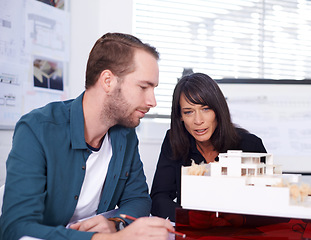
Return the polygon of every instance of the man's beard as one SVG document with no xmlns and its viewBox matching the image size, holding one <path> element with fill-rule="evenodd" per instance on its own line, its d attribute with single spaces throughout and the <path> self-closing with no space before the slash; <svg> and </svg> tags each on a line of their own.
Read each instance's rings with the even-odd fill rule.
<svg viewBox="0 0 311 240">
<path fill-rule="evenodd" d="M 123 95 L 120 87 L 114 91 L 110 96 L 108 100 L 107 108 L 102 111 L 102 119 L 110 119 L 113 125 L 117 125 L 117 124 L 121 125 L 125 127 L 133 128 L 138 126 L 140 122 L 140 119 L 133 116 L 134 112 L 130 113 L 129 112 L 130 108 L 131 110 L 131 105 L 127 102 Z"/>
</svg>

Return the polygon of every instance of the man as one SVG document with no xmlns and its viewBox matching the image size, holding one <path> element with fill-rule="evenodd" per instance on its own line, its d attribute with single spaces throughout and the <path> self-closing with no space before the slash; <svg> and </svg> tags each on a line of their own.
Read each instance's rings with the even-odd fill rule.
<svg viewBox="0 0 311 240">
<path fill-rule="evenodd" d="M 63 102 L 56 102 L 35 110 L 22 117 L 16 125 L 13 140 L 13 145 L 7 161 L 7 172 L 3 208 L 0 225 L 2 239 L 10 240 L 28 236 L 44 239 L 60 240 L 65 239 L 134 239 L 167 239 L 168 230 L 174 230 L 168 221 L 158 218 L 138 218 L 149 215 L 151 202 L 138 151 L 138 140 L 134 129 L 150 108 L 156 106 L 154 88 L 158 85 L 159 71 L 157 61 L 159 57 L 156 50 L 133 36 L 119 33 L 108 33 L 98 39 L 90 53 L 86 73 L 86 90 L 76 99 Z M 123 226 L 129 224 L 128 220 L 120 218 L 119 214 L 127 214 L 139 219 L 123 230 L 119 231 Z M 115 209 L 116 205 L 118 209 L 110 219 L 99 214 Z M 69 223 L 71 224 L 68 228 L 64 227 Z"/>
</svg>

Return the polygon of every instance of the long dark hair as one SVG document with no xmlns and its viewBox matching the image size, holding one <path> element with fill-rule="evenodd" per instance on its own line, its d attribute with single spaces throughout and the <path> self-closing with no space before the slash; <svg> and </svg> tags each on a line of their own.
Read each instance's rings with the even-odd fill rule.
<svg viewBox="0 0 311 240">
<path fill-rule="evenodd" d="M 183 93 L 188 101 L 194 104 L 199 104 L 210 107 L 215 113 L 218 124 L 210 140 L 214 147 L 219 152 L 225 152 L 229 149 L 237 146 L 239 139 L 235 126 L 232 122 L 228 106 L 225 98 L 217 83 L 207 75 L 202 73 L 194 73 L 189 75 L 188 75 L 181 78 L 175 87 L 173 95 L 171 117 L 170 141 L 173 153 L 173 157 L 176 159 L 180 158 L 184 159 L 188 157 L 190 146 L 190 140 L 191 136 L 186 129 L 183 122 L 181 120 L 181 115 L 180 98 Z"/>
</svg>

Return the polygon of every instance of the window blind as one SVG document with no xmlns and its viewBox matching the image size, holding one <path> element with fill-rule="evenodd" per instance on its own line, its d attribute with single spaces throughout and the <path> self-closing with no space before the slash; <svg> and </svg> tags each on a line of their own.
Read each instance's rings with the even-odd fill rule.
<svg viewBox="0 0 311 240">
<path fill-rule="evenodd" d="M 189 68 L 196 72 L 203 72 L 215 79 L 232 78 L 283 79 L 302 79 L 311 78 L 311 1 L 305 0 L 221 0 L 192 0 L 191 2 L 183 0 L 134 0 L 134 27 L 133 31 L 140 39 L 155 46 L 160 53 L 160 83 L 155 92 L 158 106 L 150 111 L 150 115 L 166 116 L 170 115 L 172 96 L 173 90 L 184 69 Z"/>
</svg>

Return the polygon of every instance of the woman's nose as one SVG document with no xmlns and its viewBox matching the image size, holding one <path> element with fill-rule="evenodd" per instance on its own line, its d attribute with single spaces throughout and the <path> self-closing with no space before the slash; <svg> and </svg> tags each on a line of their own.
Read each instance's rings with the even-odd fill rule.
<svg viewBox="0 0 311 240">
<path fill-rule="evenodd" d="M 201 124 L 203 121 L 202 113 L 201 115 L 200 112 L 196 112 L 195 115 L 194 123 L 197 124 Z"/>
</svg>

